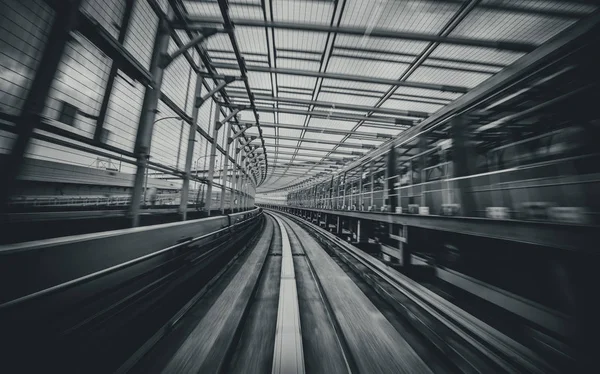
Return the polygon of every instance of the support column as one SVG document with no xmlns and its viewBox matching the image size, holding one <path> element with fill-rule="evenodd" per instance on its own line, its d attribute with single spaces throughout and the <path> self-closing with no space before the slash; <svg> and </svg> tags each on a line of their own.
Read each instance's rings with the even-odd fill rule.
<svg viewBox="0 0 600 374">
<path fill-rule="evenodd" d="M 224 123 L 223 125 L 227 127 L 225 142 L 225 159 L 223 167 L 224 173 L 223 183 L 221 189 L 221 201 L 220 206 L 221 214 L 225 215 L 225 198 L 227 187 L 227 182 L 229 179 L 229 154 L 230 144 L 228 140 L 231 135 L 231 127 L 232 127 L 230 123 Z M 230 205 L 233 205 L 233 188 L 230 197 Z"/>
<path fill-rule="evenodd" d="M 396 192 L 394 184 L 394 178 L 391 176 L 395 176 L 397 168 L 396 163 L 396 155 L 395 148 L 392 146 L 388 152 L 387 160 L 386 179 L 387 194 L 388 196 L 388 201 L 390 208 L 390 213 L 395 213 L 396 209 L 399 205 L 398 199 L 396 195 Z M 412 169 L 410 172 L 412 180 Z"/>
<path fill-rule="evenodd" d="M 236 152 L 234 158 L 235 161 L 233 167 L 232 191 L 231 205 L 231 209 L 232 213 L 236 212 L 237 201 L 238 195 L 237 191 L 238 185 L 238 164 L 239 152 Z"/>
<path fill-rule="evenodd" d="M 248 178 L 245 174 L 244 177 L 242 179 L 242 210 L 246 210 L 247 197 L 246 192 L 247 185 L 249 176 Z"/>
<path fill-rule="evenodd" d="M 357 210 L 359 211 L 363 211 L 363 179 L 364 169 L 364 165 L 361 165 L 360 168 L 358 191 L 359 195 L 358 196 L 358 205 Z"/>
<path fill-rule="evenodd" d="M 168 47 L 170 38 L 169 27 L 167 19 L 161 19 L 158 24 L 150 69 L 150 73 L 154 84 L 146 88 L 141 114 L 136 137 L 135 150 L 134 150 L 137 168 L 135 176 L 129 213 L 132 223 L 132 227 L 137 227 L 139 224 L 139 216 L 140 206 L 144 185 L 144 179 L 149 161 L 153 127 L 160 95 L 164 72 L 164 70 L 161 66 L 161 61 L 168 51 Z M 172 17 L 172 11 L 169 6 L 169 11 L 168 20 Z"/>
<path fill-rule="evenodd" d="M 217 148 L 217 140 L 219 127 L 218 127 L 220 115 L 220 105 L 216 103 L 215 109 L 212 139 L 210 158 L 209 170 L 208 175 L 206 201 L 206 205 L 207 214 L 209 217 L 211 213 L 212 203 L 212 194 L 214 173 L 216 153 Z"/>
<path fill-rule="evenodd" d="M 464 116 L 460 116 L 452 119 L 451 125 L 452 131 L 452 155 L 454 165 L 453 169 L 456 177 L 468 176 L 473 174 L 475 163 L 475 153 L 468 143 L 467 135 L 465 131 L 467 124 Z M 471 188 L 471 181 L 467 178 L 462 178 L 457 180 L 457 184 L 459 191 L 461 202 L 461 210 L 463 216 L 472 216 L 476 215 L 476 205 L 472 194 L 468 192 Z"/>
<path fill-rule="evenodd" d="M 371 221 L 359 219 L 357 221 L 357 243 L 362 244 L 366 244 L 369 242 L 369 238 L 372 233 L 372 225 Z"/>
<path fill-rule="evenodd" d="M 421 135 L 418 140 L 419 152 L 420 154 L 418 164 L 419 164 L 420 184 L 420 188 L 421 196 L 419 206 L 423 207 L 427 206 L 426 199 L 426 187 L 424 183 L 426 182 L 426 170 L 425 172 L 427 156 L 425 153 L 427 143 L 425 135 Z"/>
<path fill-rule="evenodd" d="M 198 117 L 199 109 L 201 105 L 200 101 L 203 84 L 203 78 L 198 74 L 196 78 L 196 84 L 194 98 L 194 106 L 192 112 L 192 123 L 190 126 L 186 156 L 185 166 L 179 211 L 182 221 L 187 220 L 187 206 L 189 195 L 189 188 L 191 172 L 192 162 L 194 155 L 195 140 L 197 129 L 196 129 Z"/>
<path fill-rule="evenodd" d="M 374 205 L 374 173 L 375 169 L 374 166 L 375 162 L 371 160 L 370 167 L 370 206 L 373 207 L 372 210 L 375 211 Z"/>
<path fill-rule="evenodd" d="M 344 172 L 343 179 L 343 192 L 344 190 L 343 197 L 343 202 L 342 206 L 347 207 L 346 202 L 346 191 L 347 187 L 346 184 L 346 180 L 347 172 Z"/>
</svg>

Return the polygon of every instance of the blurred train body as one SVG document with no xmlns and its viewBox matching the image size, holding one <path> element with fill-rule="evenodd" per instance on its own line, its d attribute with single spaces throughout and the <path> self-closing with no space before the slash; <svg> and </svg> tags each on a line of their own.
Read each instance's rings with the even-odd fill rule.
<svg viewBox="0 0 600 374">
<path fill-rule="evenodd" d="M 548 63 L 533 74 L 522 78 L 498 93 L 478 103 L 464 112 L 452 114 L 429 127 L 424 133 L 402 140 L 404 135 L 384 154 L 374 157 L 318 183 L 289 193 L 287 197 L 289 205 L 327 209 L 474 217 L 483 218 L 551 221 L 572 224 L 598 224 L 600 208 L 600 153 L 596 145 L 600 134 L 600 121 L 592 98 L 598 96 L 598 71 L 585 56 L 594 51 L 595 43 L 580 46 L 564 57 Z"/>
</svg>

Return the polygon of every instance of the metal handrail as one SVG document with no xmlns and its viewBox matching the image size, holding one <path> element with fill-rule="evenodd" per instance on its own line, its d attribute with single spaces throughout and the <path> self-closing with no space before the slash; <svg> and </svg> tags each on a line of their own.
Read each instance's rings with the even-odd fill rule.
<svg viewBox="0 0 600 374">
<path fill-rule="evenodd" d="M 245 220 L 213 232 L 205 234 L 195 238 L 192 238 L 182 242 L 163 249 L 122 263 L 81 277 L 29 294 L 7 302 L 0 305 L 0 310 L 6 309 L 22 303 L 58 292 L 107 275 L 132 266 L 160 255 L 178 248 L 186 246 L 209 237 L 229 230 L 247 221 Z"/>
</svg>

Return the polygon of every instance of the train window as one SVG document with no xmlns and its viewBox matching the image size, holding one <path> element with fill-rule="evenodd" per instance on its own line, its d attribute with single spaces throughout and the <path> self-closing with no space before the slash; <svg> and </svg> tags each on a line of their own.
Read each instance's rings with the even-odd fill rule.
<svg viewBox="0 0 600 374">
<path fill-rule="evenodd" d="M 62 104 L 59 116 L 59 122 L 61 122 L 70 126 L 74 126 L 75 124 L 75 119 L 78 112 L 78 108 L 73 105 L 62 100 Z"/>
</svg>

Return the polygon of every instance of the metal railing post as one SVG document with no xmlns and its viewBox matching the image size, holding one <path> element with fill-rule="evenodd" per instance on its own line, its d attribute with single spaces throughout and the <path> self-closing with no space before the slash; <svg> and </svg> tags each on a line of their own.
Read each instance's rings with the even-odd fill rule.
<svg viewBox="0 0 600 374">
<path fill-rule="evenodd" d="M 223 167 L 224 171 L 224 175 L 223 182 L 221 188 L 221 199 L 220 206 L 221 214 L 225 214 L 225 198 L 227 187 L 227 182 L 229 179 L 229 154 L 230 144 L 228 140 L 231 135 L 231 124 L 228 122 L 223 125 L 227 127 L 227 130 L 225 140 L 225 159 Z M 233 191 L 230 195 L 230 206 L 233 202 L 232 198 L 233 196 Z"/>
<path fill-rule="evenodd" d="M 144 185 L 144 177 L 148 164 L 153 126 L 159 100 L 164 73 L 161 63 L 163 56 L 167 54 L 170 37 L 169 22 L 167 20 L 172 18 L 172 10 L 169 6 L 169 14 L 166 19 L 160 19 L 158 24 L 150 70 L 153 82 L 153 85 L 146 88 L 140 119 L 137 132 L 134 152 L 136 159 L 137 168 L 135 176 L 131 202 L 129 213 L 132 223 L 132 227 L 139 227 L 139 222 L 140 202 Z"/>
<path fill-rule="evenodd" d="M 192 161 L 194 154 L 194 150 L 196 139 L 195 139 L 197 130 L 196 128 L 197 124 L 199 109 L 201 105 L 197 99 L 201 97 L 203 82 L 203 77 L 199 73 L 196 77 L 196 81 L 194 105 L 192 113 L 192 121 L 188 138 L 188 145 L 186 153 L 185 169 L 185 173 L 183 177 L 183 184 L 181 192 L 181 199 L 179 208 L 179 212 L 181 216 L 181 220 L 185 221 L 187 218 L 187 208 L 189 193 L 189 189 Z"/>
<path fill-rule="evenodd" d="M 215 106 L 214 122 L 212 135 L 213 141 L 211 145 L 210 162 L 209 166 L 207 191 L 206 198 L 206 205 L 207 215 L 210 216 L 212 203 L 212 196 L 215 162 L 217 146 L 217 141 L 219 126 L 219 120 L 221 112 L 220 110 L 221 106 L 217 103 Z"/>
</svg>

